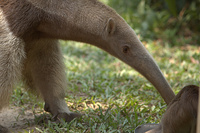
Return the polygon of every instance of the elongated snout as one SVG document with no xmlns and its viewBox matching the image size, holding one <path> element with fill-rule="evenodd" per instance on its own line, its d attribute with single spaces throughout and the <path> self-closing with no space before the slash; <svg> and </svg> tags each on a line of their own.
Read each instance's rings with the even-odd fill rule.
<svg viewBox="0 0 200 133">
<path fill-rule="evenodd" d="M 102 45 L 99 43 L 100 45 L 96 45 L 99 47 L 110 53 L 112 55 L 118 58 L 124 62 L 132 67 L 140 73 L 148 80 L 152 83 L 159 92 L 166 103 L 169 104 L 171 100 L 175 97 L 175 95 L 167 81 L 160 70 L 158 66 L 152 57 L 146 49 L 138 38 L 134 31 L 124 20 L 119 17 L 117 20 L 119 21 L 115 21 L 112 19 L 108 20 L 106 28 L 105 33 L 108 36 L 104 40 L 109 43 L 102 43 L 107 45 Z"/>
<path fill-rule="evenodd" d="M 175 95 L 167 81 L 163 75 L 160 69 L 156 63 L 153 58 L 146 49 L 140 41 L 139 40 L 134 42 L 135 43 L 134 46 L 124 46 L 121 51 L 124 51 L 123 56 L 118 55 L 118 59 L 119 58 L 126 63 L 132 67 L 144 76 L 147 80 L 151 82 L 161 95 L 164 100 L 167 104 L 169 104 L 171 100 L 175 97 Z"/>
<path fill-rule="evenodd" d="M 146 55 L 141 57 L 137 57 L 139 58 L 135 60 L 133 64 L 131 63 L 130 65 L 136 69 L 139 72 L 148 80 L 152 83 L 161 95 L 164 100 L 168 105 L 171 101 L 175 96 L 175 95 L 167 81 L 163 75 L 160 69 L 153 59 L 150 54 L 149 55 L 145 49 L 144 48 L 144 52 L 146 52 Z M 140 65 L 137 65 L 138 64 Z"/>
</svg>

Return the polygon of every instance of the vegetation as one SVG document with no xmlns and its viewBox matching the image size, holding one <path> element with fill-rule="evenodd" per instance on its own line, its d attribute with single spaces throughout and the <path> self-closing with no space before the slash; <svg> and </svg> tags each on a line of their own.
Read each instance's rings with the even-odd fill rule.
<svg viewBox="0 0 200 133">
<path fill-rule="evenodd" d="M 43 109 L 44 104 L 25 91 L 24 87 L 20 85 L 14 92 L 11 102 L 12 106 L 21 108 L 22 112 L 26 110 L 31 110 L 35 115 L 35 121 L 31 123 L 27 121 L 25 129 L 18 132 L 33 133 L 76 133 L 74 132 L 81 133 L 83 132 L 88 133 L 100 132 L 105 133 L 123 133 L 121 132 L 133 133 L 135 128 L 139 125 L 145 123 L 159 123 L 160 119 L 166 108 L 166 105 L 159 94 L 149 82 L 138 73 L 124 63 L 95 47 L 83 43 L 67 42 L 61 41 L 64 58 L 66 67 L 66 71 L 68 83 L 66 96 L 66 100 L 71 110 L 85 114 L 81 119 L 76 119 L 69 123 L 62 122 L 59 124 L 49 121 L 46 123 L 40 123 L 41 119 L 43 119 L 45 113 Z M 183 9 L 174 11 L 174 9 L 167 10 L 161 10 L 163 7 L 161 2 L 157 2 L 153 0 L 149 2 L 145 0 L 128 0 L 124 1 L 118 0 L 109 0 L 109 4 L 115 8 L 128 22 L 141 37 L 142 42 L 155 59 L 160 67 L 176 94 L 184 86 L 190 84 L 199 84 L 200 75 L 199 70 L 200 48 L 197 36 L 199 31 L 192 31 L 192 27 L 187 27 L 187 21 L 193 21 L 193 17 L 189 20 L 186 14 L 183 16 L 182 20 L 178 20 L 180 13 Z M 197 8 L 198 1 L 193 1 L 188 6 L 193 6 Z M 188 12 L 194 8 L 187 8 Z M 189 36 L 184 35 L 188 33 L 193 35 Z M 19 117 L 26 115 L 22 113 Z M 189 44 L 198 44 L 196 45 L 187 45 Z M 169 11 L 173 12 L 170 15 Z"/>
<path fill-rule="evenodd" d="M 172 46 L 179 45 L 185 45 L 189 44 L 196 45 L 200 45 L 200 37 L 199 39 L 200 31 L 200 25 L 198 24 L 200 20 L 200 16 L 199 14 L 200 10 L 199 5 L 200 7 L 200 0 L 191 0 L 193 1 L 187 0 L 162 0 L 158 1 L 154 0 L 128 0 L 124 1 L 120 0 L 107 0 L 108 4 L 116 9 L 119 14 L 123 16 L 127 22 L 131 25 L 136 32 L 141 35 L 141 39 L 145 41 L 149 40 L 160 40 L 163 44 Z M 176 38 L 173 37 L 176 36 Z"/>
<path fill-rule="evenodd" d="M 65 56 L 65 63 L 67 68 L 68 88 L 66 95 L 66 101 L 72 111 L 77 111 L 85 114 L 82 119 L 75 120 L 70 123 L 66 123 L 56 124 L 52 122 L 37 125 L 43 115 L 43 103 L 36 100 L 32 95 L 27 93 L 21 86 L 14 91 L 14 95 L 12 97 L 12 106 L 21 107 L 22 111 L 30 109 L 35 113 L 34 129 L 32 126 L 24 130 L 25 133 L 36 133 L 34 132 L 43 133 L 60 133 L 67 132 L 71 133 L 78 132 L 87 132 L 85 133 L 93 132 L 133 132 L 136 127 L 137 126 L 143 123 L 158 123 L 166 108 L 166 105 L 159 94 L 151 84 L 139 74 L 131 68 L 117 59 L 111 56 L 97 48 L 80 43 L 70 42 L 62 42 L 63 52 Z M 196 46 L 169 47 L 160 45 L 159 42 L 154 41 L 146 43 L 144 43 L 147 48 L 155 58 L 176 94 L 184 86 L 188 84 L 194 84 L 198 85 L 200 77 L 199 70 L 200 47 Z"/>
</svg>

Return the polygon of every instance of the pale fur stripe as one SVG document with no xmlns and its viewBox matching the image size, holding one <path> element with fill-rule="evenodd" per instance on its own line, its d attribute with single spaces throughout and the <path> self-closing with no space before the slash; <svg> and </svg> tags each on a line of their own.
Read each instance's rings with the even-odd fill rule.
<svg viewBox="0 0 200 133">
<path fill-rule="evenodd" d="M 4 18 L 2 14 L 2 12 L 0 12 L 0 17 L 1 15 L 0 22 L 0 63 L 1 61 L 0 68 L 0 99 L 1 103 L 0 106 L 0 110 L 9 103 L 9 99 L 12 92 L 13 85 L 15 84 L 17 80 L 21 77 L 22 61 L 23 61 L 25 57 L 24 48 L 24 42 L 20 39 L 14 36 L 11 31 L 10 31 Z"/>
</svg>

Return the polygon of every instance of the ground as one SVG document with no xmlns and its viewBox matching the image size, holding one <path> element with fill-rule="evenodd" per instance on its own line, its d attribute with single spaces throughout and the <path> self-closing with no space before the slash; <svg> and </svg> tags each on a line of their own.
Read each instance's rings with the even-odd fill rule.
<svg viewBox="0 0 200 133">
<path fill-rule="evenodd" d="M 24 129 L 28 130 L 33 129 L 34 129 L 35 125 L 34 119 L 34 115 L 32 111 L 33 110 L 25 110 L 22 115 L 22 112 L 20 107 L 16 107 L 12 106 L 13 107 L 9 107 L 0 112 L 0 122 L 2 126 L 9 128 L 10 131 L 14 133 L 23 132 Z"/>
<path fill-rule="evenodd" d="M 80 119 L 75 120 L 70 123 L 61 122 L 60 124 L 49 121 L 42 122 L 47 113 L 43 111 L 44 102 L 26 91 L 28 90 L 20 83 L 14 90 L 11 98 L 9 107 L 0 113 L 0 124 L 10 129 L 14 133 L 61 133 L 65 132 L 70 133 L 84 133 L 107 132 L 112 133 L 119 132 L 134 132 L 134 129 L 139 125 L 145 123 L 159 123 L 162 116 L 166 108 L 166 105 L 156 90 L 150 83 L 134 70 L 122 62 L 99 49 L 82 43 L 68 42 L 61 42 L 66 68 L 66 73 L 68 84 L 66 94 L 66 102 L 68 103 L 70 110 L 84 114 L 84 116 Z M 156 41 L 151 41 L 149 42 L 143 42 L 143 43 L 153 56 L 172 87 L 174 92 L 177 94 L 182 87 L 189 84 L 199 85 L 200 73 L 199 68 L 200 50 L 200 46 L 190 45 L 177 46 L 172 47 L 160 44 Z"/>
</svg>

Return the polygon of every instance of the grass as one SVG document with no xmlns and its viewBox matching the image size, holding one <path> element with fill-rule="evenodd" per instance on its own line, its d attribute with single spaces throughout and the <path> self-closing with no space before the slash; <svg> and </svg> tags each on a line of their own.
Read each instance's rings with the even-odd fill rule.
<svg viewBox="0 0 200 133">
<path fill-rule="evenodd" d="M 69 42 L 61 41 L 62 50 L 64 54 L 64 59 L 66 67 L 66 73 L 68 84 L 66 95 L 66 101 L 72 111 L 76 111 L 85 114 L 81 119 L 76 119 L 69 123 L 62 122 L 58 124 L 51 122 L 39 124 L 38 123 L 43 115 L 37 115 L 39 114 L 43 114 L 43 107 L 44 103 L 39 101 L 31 94 L 27 93 L 21 85 L 15 90 L 11 100 L 11 105 L 15 107 L 19 107 L 23 110 L 32 110 L 35 115 L 35 122 L 33 127 L 24 129 L 23 133 L 64 133 L 62 132 L 71 133 L 83 133 L 81 132 L 90 133 L 98 132 L 107 133 L 121 133 L 123 132 L 132 133 L 137 126 L 144 123 L 159 123 L 160 119 L 166 108 L 166 105 L 159 94 L 152 85 L 137 72 L 122 62 L 99 49 L 95 47 L 81 43 Z M 159 45 L 160 42 L 150 41 L 143 43 L 153 56 L 161 68 L 162 71 L 176 93 L 184 86 L 190 84 L 199 84 L 200 74 L 199 72 L 200 46 L 194 46 L 186 45 L 188 46 L 171 47 Z"/>
</svg>

